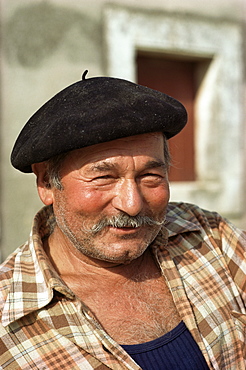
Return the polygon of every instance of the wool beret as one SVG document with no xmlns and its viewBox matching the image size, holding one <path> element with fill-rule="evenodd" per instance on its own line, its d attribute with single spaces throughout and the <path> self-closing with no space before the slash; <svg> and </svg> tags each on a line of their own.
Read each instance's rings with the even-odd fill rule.
<svg viewBox="0 0 246 370">
<path fill-rule="evenodd" d="M 40 162 L 47 160 L 56 155 L 77 149 L 129 136 L 153 132 L 163 132 L 168 139 L 180 132 L 187 122 L 187 114 L 185 109 L 179 101 L 163 93 L 123 79 L 107 77 L 96 77 L 86 79 L 83 75 L 83 79 L 65 88 L 44 104 L 28 121 L 20 133 L 16 141 L 11 154 L 11 163 L 17 169 L 25 173 L 32 172 L 31 165 Z"/>
</svg>

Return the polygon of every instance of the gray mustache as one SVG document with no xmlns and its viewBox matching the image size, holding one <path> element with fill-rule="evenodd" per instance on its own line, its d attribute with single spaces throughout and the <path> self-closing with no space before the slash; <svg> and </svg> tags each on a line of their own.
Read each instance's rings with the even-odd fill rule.
<svg viewBox="0 0 246 370">
<path fill-rule="evenodd" d="M 121 228 L 128 227 L 137 228 L 141 226 L 160 226 L 164 224 L 166 220 L 159 221 L 151 217 L 147 216 L 143 216 L 139 215 L 135 216 L 130 216 L 126 214 L 122 214 L 117 216 L 106 217 L 103 219 L 99 221 L 88 230 L 87 228 L 87 231 L 95 234 L 99 232 L 106 227 L 110 227 Z"/>
</svg>

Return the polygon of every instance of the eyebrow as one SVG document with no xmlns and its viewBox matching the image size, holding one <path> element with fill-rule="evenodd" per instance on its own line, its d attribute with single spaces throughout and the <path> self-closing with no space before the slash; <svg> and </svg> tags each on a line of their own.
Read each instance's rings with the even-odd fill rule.
<svg viewBox="0 0 246 370">
<path fill-rule="evenodd" d="M 156 168 L 163 168 L 165 169 L 167 167 L 165 162 L 164 162 L 161 160 L 154 160 L 152 161 L 148 161 L 144 167 L 145 169 Z"/>
<path fill-rule="evenodd" d="M 115 165 L 111 163 L 105 162 L 99 162 L 101 163 L 94 164 L 91 168 L 92 171 L 106 171 L 110 170 L 115 169 Z"/>
</svg>

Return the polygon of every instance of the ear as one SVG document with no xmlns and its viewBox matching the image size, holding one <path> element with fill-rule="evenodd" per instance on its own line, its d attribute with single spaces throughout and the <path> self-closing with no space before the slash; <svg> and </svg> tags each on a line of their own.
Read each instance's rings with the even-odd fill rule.
<svg viewBox="0 0 246 370">
<path fill-rule="evenodd" d="M 45 205 L 49 205 L 53 204 L 53 191 L 49 183 L 49 181 L 46 168 L 46 163 L 44 162 L 40 162 L 42 163 L 37 163 L 32 165 L 32 170 L 36 176 L 37 188 L 39 196 L 41 200 Z"/>
</svg>

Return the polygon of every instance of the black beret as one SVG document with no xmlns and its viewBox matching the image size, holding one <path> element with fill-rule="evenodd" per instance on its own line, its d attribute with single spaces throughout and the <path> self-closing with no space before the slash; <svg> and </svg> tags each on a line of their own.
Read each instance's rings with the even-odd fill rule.
<svg viewBox="0 0 246 370">
<path fill-rule="evenodd" d="M 125 137 L 152 132 L 163 132 L 168 139 L 180 132 L 187 122 L 187 113 L 182 104 L 173 98 L 163 93 L 122 79 L 106 77 L 98 77 L 81 80 L 69 86 L 57 94 L 42 106 L 28 121 L 18 136 L 11 155 L 11 163 L 17 169 L 23 172 L 33 172 L 30 165 L 47 160 L 56 155 L 84 147 Z"/>
</svg>

